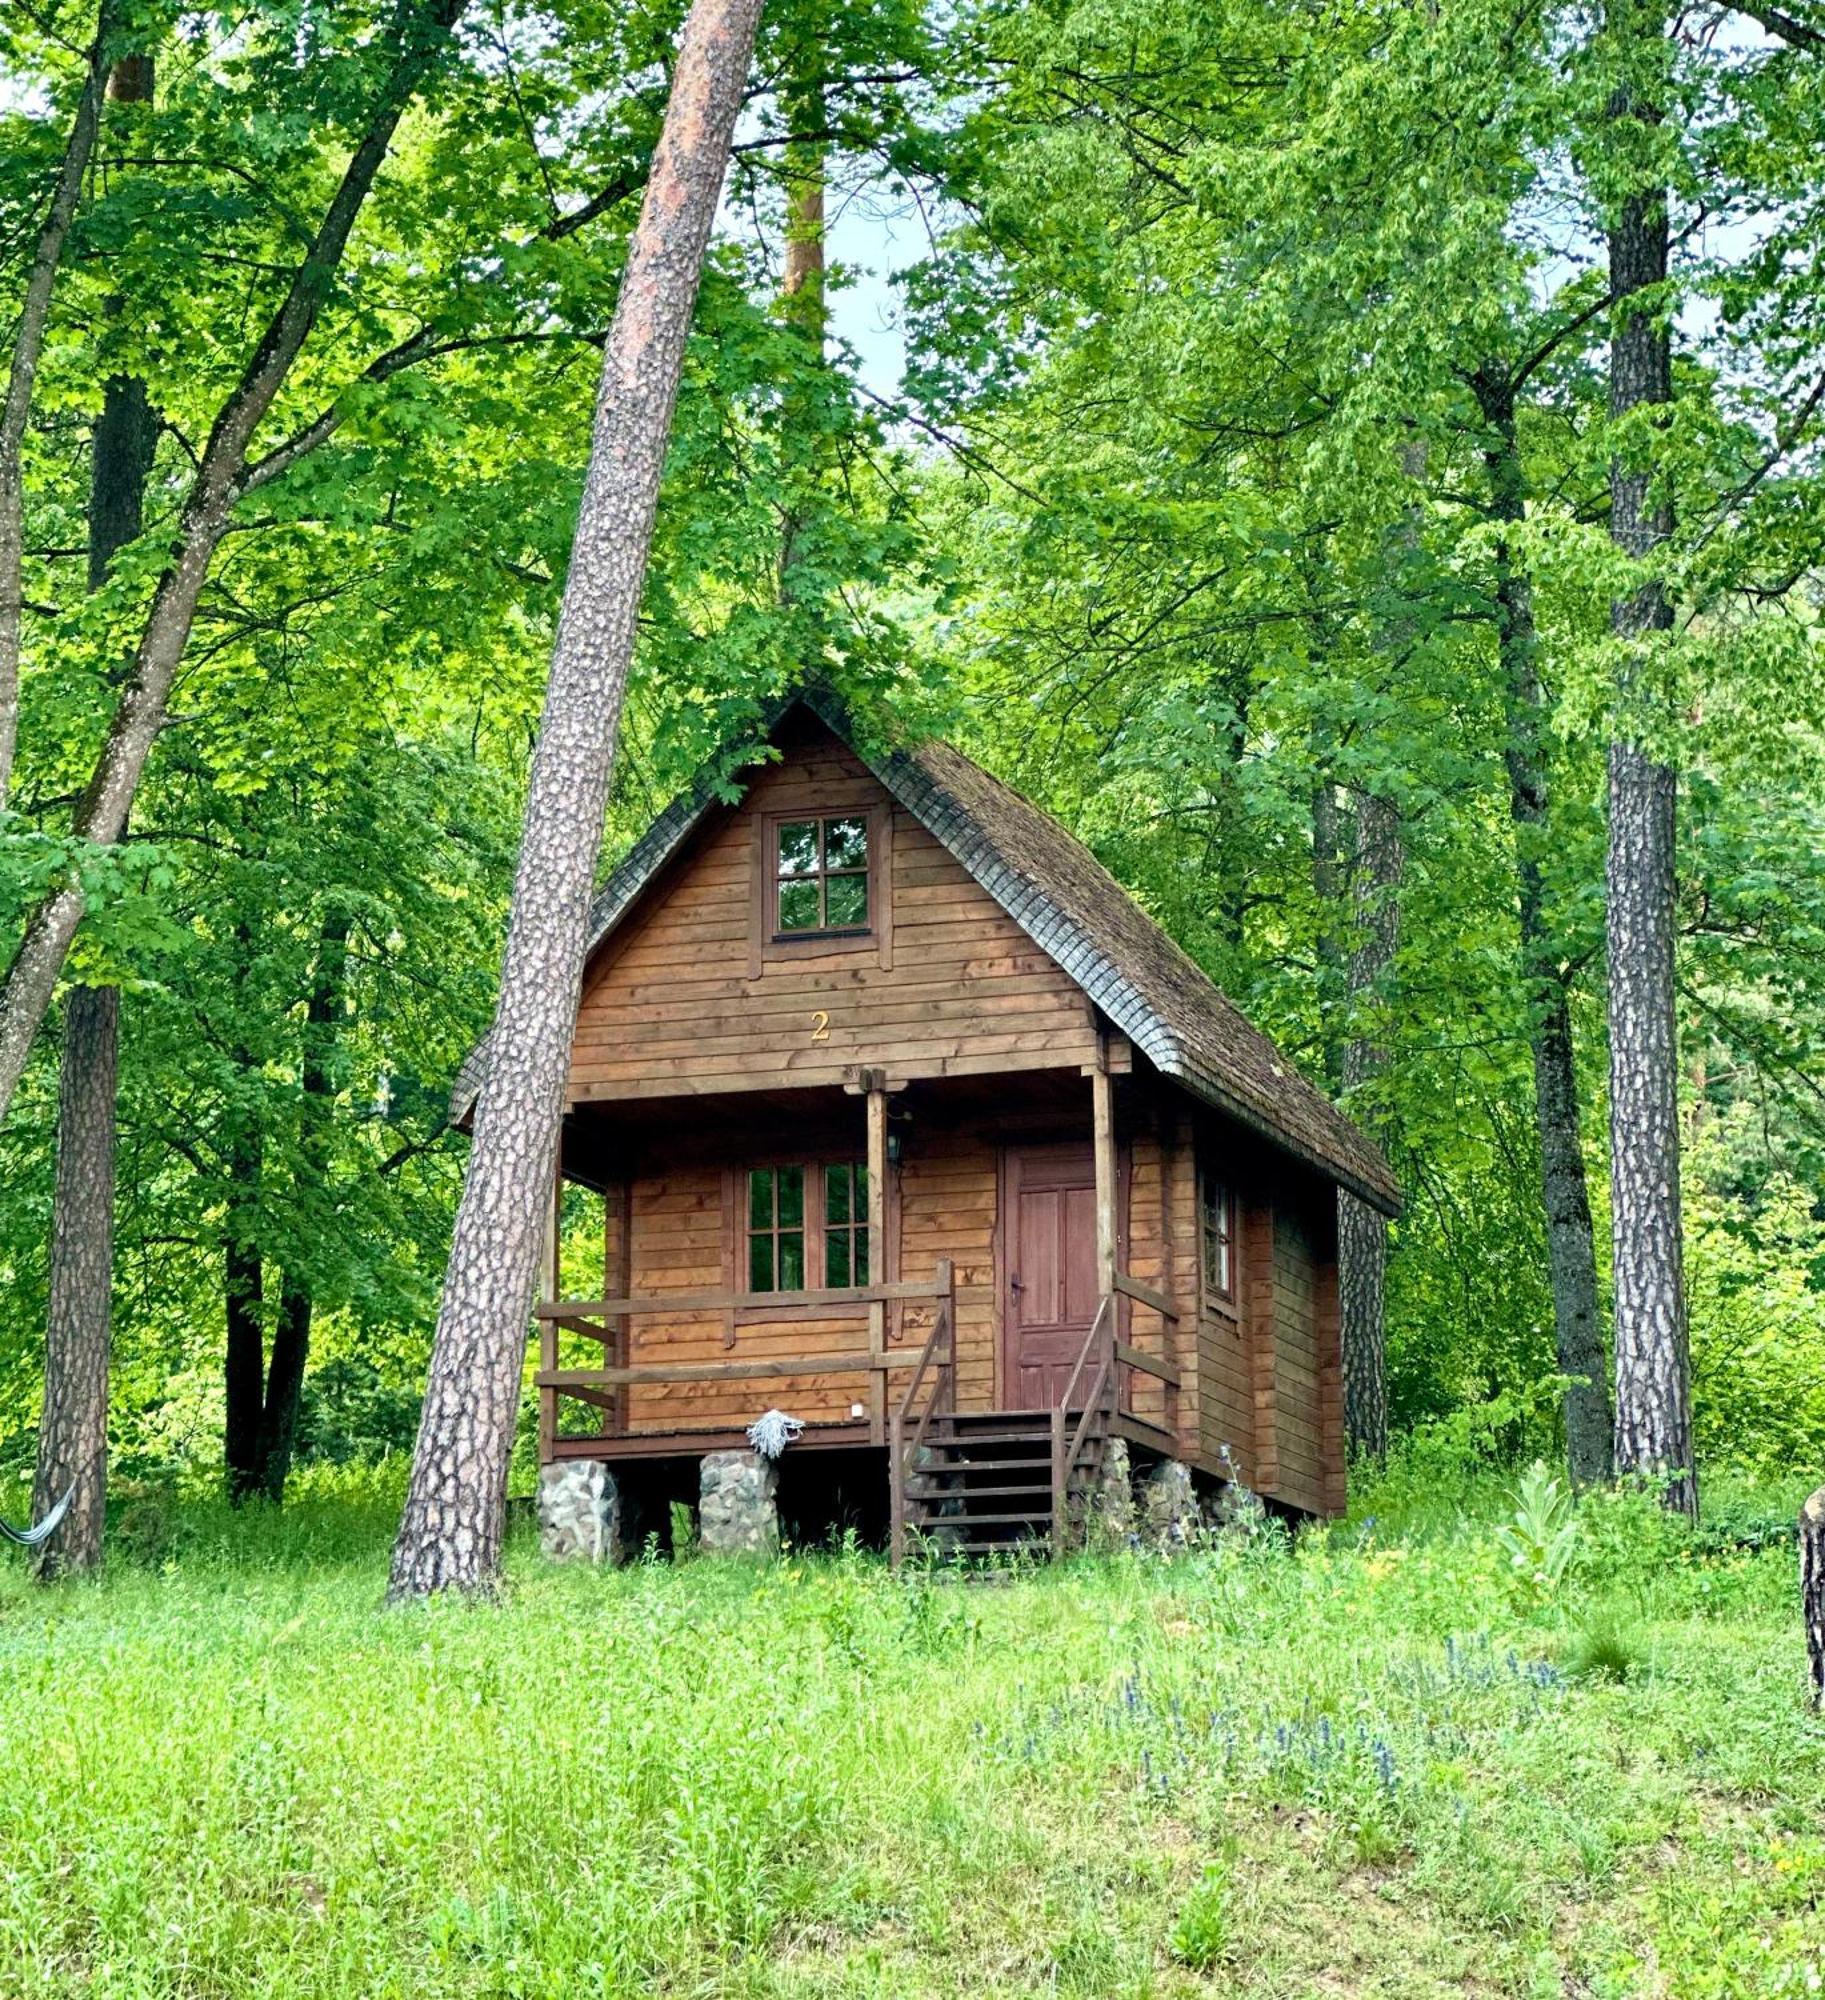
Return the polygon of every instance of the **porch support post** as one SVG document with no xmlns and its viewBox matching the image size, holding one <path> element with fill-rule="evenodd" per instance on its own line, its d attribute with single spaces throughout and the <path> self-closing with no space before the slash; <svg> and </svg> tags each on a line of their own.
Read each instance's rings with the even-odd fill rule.
<svg viewBox="0 0 1825 2000">
<path fill-rule="evenodd" d="M 1092 1071 L 1093 1137 L 1098 1287 L 1102 1297 L 1113 1295 L 1116 1266 L 1118 1175 L 1111 1076 L 1108 1071 L 1106 1041 L 1099 1038 L 1096 1064 Z"/>
<path fill-rule="evenodd" d="M 563 1182 L 561 1144 L 554 1168 L 546 1221 L 546 1236 L 542 1266 L 545 1303 L 556 1305 L 560 1292 L 561 1241 L 560 1232 Z M 557 1430 L 557 1390 L 542 1384 L 539 1389 L 539 1461 L 542 1468 L 553 1463 Z M 558 1367 L 558 1327 L 554 1318 L 543 1316 L 537 1320 L 541 1374 L 547 1374 Z"/>
<path fill-rule="evenodd" d="M 867 1224 L 870 1286 L 877 1288 L 887 1281 L 889 1270 L 887 1242 L 887 1100 L 884 1071 L 872 1070 L 866 1074 L 866 1132 Z M 886 1441 L 886 1304 L 878 1297 L 869 1304 L 869 1346 L 875 1363 L 870 1376 L 870 1441 L 877 1446 Z"/>
</svg>

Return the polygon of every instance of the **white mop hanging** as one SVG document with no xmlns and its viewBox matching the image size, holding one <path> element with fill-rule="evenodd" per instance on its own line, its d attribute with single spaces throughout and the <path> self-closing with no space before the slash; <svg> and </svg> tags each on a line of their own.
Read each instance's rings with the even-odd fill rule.
<svg viewBox="0 0 1825 2000">
<path fill-rule="evenodd" d="M 775 1408 L 769 1410 L 746 1429 L 750 1445 L 757 1455 L 768 1460 L 777 1460 L 788 1445 L 797 1441 L 804 1428 L 803 1421 Z"/>
</svg>

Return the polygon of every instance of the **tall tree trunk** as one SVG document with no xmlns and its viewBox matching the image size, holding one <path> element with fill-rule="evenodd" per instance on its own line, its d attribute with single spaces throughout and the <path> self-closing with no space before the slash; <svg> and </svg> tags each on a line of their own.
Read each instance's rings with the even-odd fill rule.
<svg viewBox="0 0 1825 2000">
<path fill-rule="evenodd" d="M 94 770 L 73 817 L 72 832 L 80 841 L 109 846 L 121 838 L 147 760 L 164 723 L 168 700 L 216 548 L 240 497 L 300 457 L 320 426 L 249 466 L 249 449 L 316 321 L 403 111 L 440 55 L 466 0 L 398 0 L 388 28 L 393 58 L 373 112 L 283 299 L 214 422 L 174 532 L 174 556 L 156 585 L 133 661 Z M 32 912 L 0 986 L 0 1118 L 7 1112 L 84 909 L 80 883 L 72 876 L 56 884 Z"/>
<path fill-rule="evenodd" d="M 1607 884 L 1617 1468 L 1661 1478 L 1668 1507 L 1692 1515 L 1698 1508 L 1690 1413 L 1688 1330 L 1683 1282 L 1674 969 L 1676 774 L 1649 746 L 1674 611 L 1661 583 L 1652 575 L 1612 605 L 1612 628 L 1623 644 L 1615 735 L 1608 756 L 1609 826 Z M 1610 353 L 1610 411 L 1618 423 L 1644 407 L 1670 405 L 1672 396 L 1669 306 L 1661 291 L 1668 273 L 1669 231 L 1666 189 L 1654 184 L 1627 197 L 1608 230 L 1609 275 L 1616 306 Z M 1653 454 L 1627 438 L 1611 454 L 1611 537 L 1637 563 L 1651 560 L 1672 533 L 1671 507 L 1654 493 Z M 1660 0 L 1621 0 L 1610 17 L 1626 70 L 1638 68 L 1643 40 L 1665 36 Z M 1653 126 L 1659 115 L 1626 83 L 1610 101 L 1612 125 Z"/>
<path fill-rule="evenodd" d="M 264 1276 L 258 1211 L 263 1164 L 259 1118 L 238 1105 L 231 1112 L 227 1170 L 229 1201 L 223 1227 L 224 1371 L 225 1408 L 224 1457 L 228 1495 L 237 1504 L 258 1492 L 260 1480 L 259 1444 L 265 1373 Z M 243 1051 L 236 1060 L 242 1078 L 252 1074 L 252 1059 Z"/>
<path fill-rule="evenodd" d="M 116 1114 L 117 989 L 77 987 L 66 1005 L 61 1076 L 44 1410 L 39 1436 L 32 1511 L 39 1519 L 73 1486 L 75 1495 L 66 1517 L 37 1555 L 37 1572 L 44 1577 L 94 1568 L 101 1560 L 106 1476 Z"/>
<path fill-rule="evenodd" d="M 1351 889 L 1356 936 L 1348 971 L 1349 1009 L 1358 1019 L 1343 1050 L 1341 1078 L 1345 1102 L 1375 1082 L 1386 1067 L 1388 1054 L 1380 1035 L 1364 1030 L 1359 1017 L 1365 1007 L 1385 1003 L 1394 970 L 1398 939 L 1399 895 L 1404 866 L 1404 844 L 1398 808 L 1385 798 L 1365 793 L 1355 807 Z M 1338 1278 L 1346 1439 L 1352 1451 L 1383 1457 L 1388 1446 L 1385 1369 L 1385 1284 L 1388 1226 L 1385 1216 L 1353 1195 L 1338 1192 Z M 1384 1123 L 1373 1106 L 1359 1114 L 1372 1129 Z"/>
<path fill-rule="evenodd" d="M 346 911 L 334 910 L 324 921 L 305 1024 L 301 1087 L 304 1124 L 299 1153 L 307 1174 L 320 1184 L 329 1169 L 328 1131 L 334 1093 L 333 1059 L 336 1030 L 342 1014 L 351 923 Z M 314 1311 L 314 1296 L 308 1281 L 289 1268 L 284 1273 L 261 1414 L 257 1450 L 259 1488 L 270 1501 L 281 1504 L 290 1469 Z"/>
<path fill-rule="evenodd" d="M 57 272 L 99 126 L 107 69 L 106 43 L 118 10 L 111 0 L 104 0 L 87 58 L 84 82 L 45 220 L 39 234 L 14 337 L 4 403 L 0 405 L 0 809 L 5 806 L 17 747 L 24 537 L 23 446 Z"/>
<path fill-rule="evenodd" d="M 1342 1094 L 1344 1045 L 1347 1038 L 1348 990 L 1348 816 L 1327 762 L 1321 763 L 1319 782 L 1314 786 L 1311 808 L 1314 894 L 1316 907 L 1316 957 L 1321 1054 L 1326 1085 L 1333 1097 Z"/>
<path fill-rule="evenodd" d="M 1539 676 L 1530 579 L 1516 563 L 1511 534 L 1525 519 L 1526 485 L 1514 425 L 1514 397 L 1500 373 L 1487 371 L 1477 377 L 1477 393 L 1491 438 L 1484 452 L 1493 514 L 1502 529 L 1494 550 L 1497 642 L 1507 700 L 1506 764 L 1516 848 L 1518 930 L 1534 1077 L 1535 1115 L 1558 1370 L 1566 1382 L 1563 1409 L 1569 1471 L 1580 1485 L 1605 1482 L 1613 1471 L 1612 1423 L 1594 1247 L 1594 1230 L 1584 1162 L 1568 976 L 1548 922 L 1543 880 L 1550 802 L 1545 700 Z"/>
<path fill-rule="evenodd" d="M 48 1311 L 45 1391 L 35 1501 L 49 1506 L 72 1479 L 77 1496 L 65 1521 L 38 1557 L 39 1577 L 98 1566 L 103 1542 L 115 1188 L 119 989 L 76 987 L 67 1000 L 60 1080 L 58 1154 Z M 157 443 L 158 421 L 137 378 L 111 378 L 91 441 L 87 582 L 91 593 L 103 587 L 117 553 L 141 533 L 145 487 Z M 114 66 L 106 94 L 120 103 L 149 101 L 154 81 L 150 56 L 127 56 Z"/>
<path fill-rule="evenodd" d="M 682 32 L 668 106 L 605 349 L 589 465 L 529 792 L 497 1012 L 435 1337 L 409 1492 L 393 1559 L 389 1596 L 393 1601 L 447 1589 L 489 1589 L 498 1575 L 508 1472 L 544 1218 L 553 1178 L 593 887 L 621 707 L 671 421 L 695 300 L 757 28 L 762 0 L 695 0 Z"/>
</svg>

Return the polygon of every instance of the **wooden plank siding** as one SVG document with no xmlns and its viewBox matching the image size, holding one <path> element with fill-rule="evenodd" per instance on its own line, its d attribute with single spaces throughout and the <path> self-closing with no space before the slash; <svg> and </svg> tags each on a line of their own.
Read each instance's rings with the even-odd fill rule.
<svg viewBox="0 0 1825 2000">
<path fill-rule="evenodd" d="M 587 975 L 570 1066 L 573 1104 L 693 1091 L 839 1085 L 860 1066 L 885 1066 L 895 1079 L 1082 1064 L 1096 1050 L 1092 1012 L 1075 982 L 1042 952 L 841 743 L 829 738 L 797 749 L 755 779 L 740 807 L 713 825 L 605 946 Z M 779 815 L 851 812 L 879 814 L 884 830 L 877 849 L 886 882 L 873 884 L 874 915 L 892 928 L 885 950 L 847 940 L 776 947 L 762 921 L 766 827 Z"/>
<path fill-rule="evenodd" d="M 901 1160 L 873 1187 L 870 1267 L 876 1281 L 926 1281 L 943 1259 L 954 1265 L 957 1409 L 978 1412 L 1011 1406 L 1003 1350 L 1007 1164 L 1019 1146 L 1091 1145 L 1096 1094 L 1114 1114 L 1115 1267 L 1172 1305 L 1176 1320 L 1130 1295 L 1118 1300 L 1117 1338 L 1178 1368 L 1177 1389 L 1140 1369 L 1126 1369 L 1122 1407 L 1176 1437 L 1179 1454 L 1207 1474 L 1231 1464 L 1264 1495 L 1316 1513 L 1343 1506 L 1343 1446 L 1331 1183 L 1189 1095 L 1100 1018 L 1077 983 L 1027 936 L 833 735 L 794 741 L 654 879 L 587 968 L 572 1059 L 565 1147 L 570 1172 L 605 1193 L 604 1297 L 699 1302 L 620 1318 L 607 1344 L 611 1365 L 703 1367 L 867 1352 L 877 1332 L 891 1354 L 917 1356 L 937 1309 L 925 1301 L 734 1307 L 702 1299 L 747 1289 L 747 1169 L 884 1157 L 890 1136 Z M 806 1420 L 879 1433 L 910 1372 L 878 1376 L 859 1371 L 624 1385 L 612 1393 L 614 1434 L 737 1433 L 772 1403 Z M 869 815 L 872 933 L 862 938 L 778 941 L 764 922 L 773 830 L 781 816 Z M 1203 1280 L 1199 1160 L 1213 1161 L 1235 1195 L 1234 1298 L 1208 1297 Z"/>
<path fill-rule="evenodd" d="M 1300 1208 L 1287 1201 L 1275 1208 L 1272 1245 L 1273 1353 L 1275 1404 L 1275 1497 L 1313 1513 L 1325 1511 L 1329 1470 L 1326 1461 L 1327 1418 L 1326 1387 L 1327 1358 L 1322 1337 L 1319 1264 L 1312 1226 Z"/>
</svg>

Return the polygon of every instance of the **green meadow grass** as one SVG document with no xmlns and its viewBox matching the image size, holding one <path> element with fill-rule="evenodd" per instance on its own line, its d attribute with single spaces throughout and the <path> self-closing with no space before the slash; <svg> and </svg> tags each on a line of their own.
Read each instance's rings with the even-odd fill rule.
<svg viewBox="0 0 1825 2000">
<path fill-rule="evenodd" d="M 396 1494 L 384 1483 L 309 1490 L 281 1517 L 195 1504 L 130 1516 L 105 1579 L 42 1591 L 10 1564 L 0 1583 L 0 1994 L 97 1996 L 1050 1995 L 1815 1995 L 1825 1977 L 1825 1725 L 1807 1712 L 1791 1547 L 1774 1528 L 1788 1496 L 1740 1495 L 1717 1529 L 1685 1539 L 1631 1499 L 1586 1505 L 1572 1577 L 1544 1602 L 1517 1582 L 1496 1525 L 1511 1504 L 1492 1482 L 1448 1494 L 1392 1476 L 1342 1527 L 1158 1561 L 1115 1556 L 964 1584 L 840 1551 L 754 1566 L 697 1561 L 602 1572 L 547 1566 L 520 1529 L 502 1604 L 379 1608 Z"/>
</svg>

